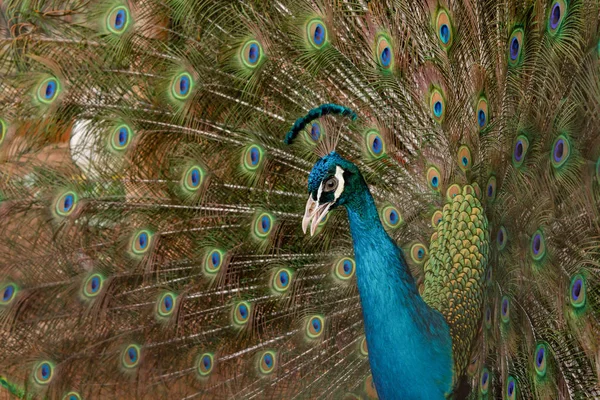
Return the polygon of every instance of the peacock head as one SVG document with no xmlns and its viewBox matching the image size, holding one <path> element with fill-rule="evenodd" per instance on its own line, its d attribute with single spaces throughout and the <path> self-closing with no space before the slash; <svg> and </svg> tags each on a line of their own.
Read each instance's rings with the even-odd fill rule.
<svg viewBox="0 0 600 400">
<path fill-rule="evenodd" d="M 309 225 L 311 234 L 313 235 L 318 225 L 326 216 L 329 211 L 341 205 L 347 205 L 349 201 L 353 196 L 362 186 L 362 178 L 358 169 L 354 164 L 346 160 L 334 151 L 318 160 L 311 172 L 308 179 L 308 185 L 309 197 L 306 206 L 302 224 L 303 230 L 305 234 Z"/>
</svg>

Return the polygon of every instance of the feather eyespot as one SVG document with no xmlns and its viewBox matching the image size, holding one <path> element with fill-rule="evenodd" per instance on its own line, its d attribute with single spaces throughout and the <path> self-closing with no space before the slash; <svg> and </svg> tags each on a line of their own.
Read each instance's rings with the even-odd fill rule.
<svg viewBox="0 0 600 400">
<path fill-rule="evenodd" d="M 119 35 L 126 31 L 131 21 L 129 9 L 122 5 L 120 5 L 110 10 L 107 16 L 106 23 L 106 27 L 111 33 Z"/>
<path fill-rule="evenodd" d="M 91 299 L 97 296 L 101 292 L 103 285 L 104 281 L 104 277 L 97 273 L 88 277 L 85 282 L 83 289 L 83 294 L 86 298 Z"/>
<path fill-rule="evenodd" d="M 78 199 L 78 195 L 74 192 L 70 191 L 63 194 L 58 197 L 55 203 L 55 210 L 58 216 L 65 217 L 70 215 L 75 209 L 77 205 Z"/>
<path fill-rule="evenodd" d="M 80 395 L 76 392 L 69 392 L 61 399 L 64 400 L 82 400 Z"/>
<path fill-rule="evenodd" d="M 260 213 L 254 222 L 254 233 L 259 239 L 263 239 L 267 238 L 272 231 L 273 227 L 273 222 L 274 224 L 273 218 L 270 214 L 266 213 Z"/>
<path fill-rule="evenodd" d="M 206 273 L 210 274 L 214 274 L 218 272 L 221 268 L 223 264 L 225 255 L 223 251 L 217 248 L 208 250 L 206 253 L 204 264 L 204 269 Z"/>
<path fill-rule="evenodd" d="M 468 146 L 464 145 L 459 148 L 457 155 L 458 164 L 460 169 L 464 171 L 466 171 L 470 169 L 472 165 L 472 161 L 471 152 Z"/>
<path fill-rule="evenodd" d="M 263 149 L 257 145 L 250 145 L 246 150 L 244 154 L 244 160 L 243 158 L 244 167 L 249 171 L 253 171 L 257 170 L 260 166 L 262 162 L 263 156 Z"/>
<path fill-rule="evenodd" d="M 354 276 L 356 267 L 353 259 L 348 257 L 344 257 L 337 261 L 334 267 L 334 276 L 338 279 L 344 281 L 350 280 Z"/>
<path fill-rule="evenodd" d="M 309 339 L 314 339 L 318 338 L 323 334 L 325 321 L 323 317 L 318 315 L 315 315 L 308 318 L 307 321 L 305 331 L 306 334 Z"/>
<path fill-rule="evenodd" d="M 486 188 L 486 194 L 488 201 L 492 202 L 495 200 L 496 196 L 497 181 L 495 176 L 491 176 L 488 181 Z"/>
<path fill-rule="evenodd" d="M 376 45 L 377 53 L 377 61 L 379 65 L 382 69 L 388 70 L 392 68 L 393 64 L 393 59 L 394 57 L 392 48 L 388 38 L 383 35 L 380 35 L 377 40 L 377 47 Z"/>
<path fill-rule="evenodd" d="M 211 374 L 214 368 L 214 355 L 210 353 L 204 353 L 198 358 L 197 369 L 198 374 L 202 377 L 206 377 Z"/>
<path fill-rule="evenodd" d="M 141 350 L 139 346 L 134 344 L 131 344 L 126 347 L 122 353 L 121 358 L 121 362 L 123 367 L 129 369 L 136 368 L 139 363 Z"/>
<path fill-rule="evenodd" d="M 245 301 L 241 301 L 234 306 L 233 315 L 233 319 L 234 323 L 238 326 L 242 326 L 246 324 L 249 320 L 251 313 L 251 304 Z"/>
<path fill-rule="evenodd" d="M 461 194 L 461 189 L 459 185 L 457 184 L 453 184 L 449 186 L 447 190 L 446 195 L 447 200 L 451 202 L 457 195 Z"/>
<path fill-rule="evenodd" d="M 359 346 L 359 351 L 362 356 L 368 356 L 368 347 L 366 339 L 366 336 L 362 336 Z"/>
<path fill-rule="evenodd" d="M 263 50 L 261 45 L 258 41 L 254 40 L 249 40 L 242 46 L 241 53 L 241 58 L 244 65 L 249 68 L 253 69 L 257 67 L 261 62 L 263 58 Z"/>
<path fill-rule="evenodd" d="M 512 33 L 509 39 L 508 50 L 509 61 L 509 65 L 513 66 L 517 66 L 521 62 L 522 58 L 522 50 L 524 34 L 523 30 L 517 27 Z"/>
<path fill-rule="evenodd" d="M 536 348 L 534 355 L 534 367 L 538 376 L 542 377 L 546 374 L 547 362 L 547 346 L 543 343 L 539 343 Z"/>
<path fill-rule="evenodd" d="M 427 249 L 424 245 L 420 243 L 415 243 L 417 244 L 412 245 L 410 252 L 411 258 L 415 263 L 419 264 L 423 263 L 428 253 Z"/>
<path fill-rule="evenodd" d="M 534 234 L 531 239 L 530 252 L 532 258 L 536 261 L 538 261 L 542 259 L 546 253 L 545 240 L 544 236 L 541 230 L 537 230 Z"/>
<path fill-rule="evenodd" d="M 157 312 L 160 317 L 168 317 L 172 314 L 175 309 L 177 298 L 175 294 L 170 292 L 162 294 L 159 298 L 157 304 Z"/>
<path fill-rule="evenodd" d="M 0 145 L 2 144 L 6 136 L 6 134 L 8 130 L 8 126 L 6 122 L 4 120 L 0 118 Z"/>
<path fill-rule="evenodd" d="M 435 167 L 430 167 L 427 171 L 427 182 L 430 188 L 435 191 L 439 191 L 440 190 L 441 180 L 441 175 L 439 170 Z"/>
<path fill-rule="evenodd" d="M 371 156 L 378 158 L 382 157 L 385 153 L 385 144 L 379 132 L 375 130 L 372 130 L 367 133 L 366 138 L 366 142 L 368 150 Z"/>
<path fill-rule="evenodd" d="M 287 291 L 290 288 L 293 275 L 291 270 L 286 268 L 282 268 L 277 270 L 273 277 L 272 282 L 272 287 L 276 292 L 283 293 Z"/>
<path fill-rule="evenodd" d="M 402 222 L 402 218 L 397 208 L 393 206 L 389 205 L 383 208 L 381 212 L 381 218 L 383 221 L 385 226 L 389 228 L 397 228 Z"/>
<path fill-rule="evenodd" d="M 596 163 L 595 167 L 595 171 L 596 179 L 599 185 L 600 183 L 600 157 L 599 157 Z"/>
<path fill-rule="evenodd" d="M 487 329 L 490 329 L 491 327 L 491 309 L 488 305 L 486 308 L 484 322 L 485 320 L 485 325 Z"/>
<path fill-rule="evenodd" d="M 54 373 L 54 366 L 51 362 L 47 361 L 42 361 L 35 366 L 34 373 L 34 379 L 37 384 L 44 385 L 48 384 L 52 380 Z"/>
<path fill-rule="evenodd" d="M 122 124 L 115 129 L 112 133 L 110 143 L 112 148 L 117 151 L 122 151 L 126 149 L 129 145 L 133 136 L 131 128 L 127 124 Z"/>
<path fill-rule="evenodd" d="M 507 296 L 503 296 L 501 302 L 501 318 L 502 322 L 506 323 L 509 321 L 510 315 L 510 305 L 509 300 Z"/>
<path fill-rule="evenodd" d="M 175 76 L 171 84 L 171 95 L 178 100 L 183 100 L 187 99 L 192 91 L 194 82 L 192 76 L 187 72 L 183 72 Z"/>
<path fill-rule="evenodd" d="M 478 102 L 478 104 L 476 114 L 478 126 L 481 130 L 482 129 L 486 127 L 488 123 L 488 103 L 486 98 L 485 97 L 481 97 Z"/>
<path fill-rule="evenodd" d="M 437 210 L 433 213 L 431 221 L 432 225 L 434 228 L 438 226 L 442 221 L 443 219 L 443 215 L 442 211 L 438 210 Z"/>
<path fill-rule="evenodd" d="M 489 389 L 490 374 L 488 369 L 484 367 L 482 370 L 480 377 L 480 390 L 481 394 L 487 394 Z"/>
<path fill-rule="evenodd" d="M 311 125 L 310 126 L 310 130 L 307 131 L 307 135 L 306 135 L 309 142 L 313 144 L 318 142 L 322 135 L 323 131 L 323 129 L 321 125 L 318 121 L 313 121 Z"/>
<path fill-rule="evenodd" d="M 548 30 L 551 35 L 556 35 L 559 29 L 563 22 L 567 9 L 567 3 L 563 0 L 555 0 L 551 5 L 548 17 Z"/>
<path fill-rule="evenodd" d="M 197 166 L 190 166 L 185 172 L 183 178 L 183 185 L 185 189 L 191 192 L 197 191 L 201 186 L 203 182 L 204 178 L 204 173 L 201 167 Z"/>
<path fill-rule="evenodd" d="M 431 91 L 429 103 L 433 119 L 438 123 L 442 123 L 444 119 L 445 115 L 445 99 L 441 90 L 437 88 L 435 88 Z"/>
<path fill-rule="evenodd" d="M 317 49 L 321 49 L 327 43 L 328 39 L 328 34 L 327 29 L 323 21 L 317 18 L 309 21 L 306 26 L 306 32 L 309 42 L 313 47 Z"/>
<path fill-rule="evenodd" d="M 507 232 L 504 226 L 501 226 L 498 231 L 497 234 L 496 243 L 497 241 L 497 247 L 499 251 L 503 250 L 506 246 L 508 239 Z"/>
<path fill-rule="evenodd" d="M 37 99 L 42 103 L 47 104 L 51 104 L 58 96 L 61 90 L 60 82 L 54 77 L 48 77 L 39 84 L 37 91 Z"/>
<path fill-rule="evenodd" d="M 584 306 L 586 302 L 586 283 L 584 277 L 579 274 L 574 276 L 571 280 L 569 291 L 569 297 L 571 305 L 576 308 L 580 308 Z"/>
<path fill-rule="evenodd" d="M 373 399 L 377 399 L 378 397 L 375 385 L 372 374 L 369 374 L 365 380 L 364 386 L 364 390 L 367 395 L 368 398 Z"/>
<path fill-rule="evenodd" d="M 0 306 L 5 306 L 9 304 L 13 301 L 16 296 L 18 290 L 16 285 L 13 283 L 8 283 L 1 286 L 0 287 L 0 292 L 1 296 L 0 301 Z"/>
<path fill-rule="evenodd" d="M 259 371 L 264 375 L 271 374 L 275 370 L 276 366 L 276 356 L 275 352 L 271 351 L 266 351 L 261 353 L 259 357 Z"/>
<path fill-rule="evenodd" d="M 145 254 L 150 248 L 153 236 L 151 232 L 147 230 L 141 230 L 135 234 L 132 241 L 131 250 L 134 254 L 139 255 Z"/>
<path fill-rule="evenodd" d="M 517 398 L 517 384 L 515 380 L 512 376 L 509 376 L 507 380 L 506 389 L 506 399 L 509 400 L 513 400 Z"/>
<path fill-rule="evenodd" d="M 513 163 L 517 168 L 522 165 L 529 146 L 529 142 L 526 136 L 520 134 L 516 139 L 513 151 Z"/>
<path fill-rule="evenodd" d="M 437 16 L 437 24 L 436 22 L 437 30 L 437 35 L 441 45 L 444 49 L 448 49 L 452 45 L 453 37 L 452 26 L 449 14 L 445 9 L 439 9 Z"/>
<path fill-rule="evenodd" d="M 553 146 L 552 155 L 552 164 L 554 168 L 559 168 L 563 166 L 567 161 L 570 155 L 571 151 L 571 147 L 569 141 L 565 135 L 560 135 L 554 142 Z"/>
</svg>

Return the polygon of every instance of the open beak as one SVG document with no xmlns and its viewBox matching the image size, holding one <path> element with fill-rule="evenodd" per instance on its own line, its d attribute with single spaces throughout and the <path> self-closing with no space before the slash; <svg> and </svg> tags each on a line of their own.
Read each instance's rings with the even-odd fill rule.
<svg viewBox="0 0 600 400">
<path fill-rule="evenodd" d="M 333 203 L 326 203 L 319 206 L 317 201 L 313 200 L 309 194 L 309 198 L 306 205 L 305 212 L 302 222 L 302 229 L 305 234 L 310 223 L 310 233 L 312 237 L 319 223 L 324 219 Z"/>
</svg>

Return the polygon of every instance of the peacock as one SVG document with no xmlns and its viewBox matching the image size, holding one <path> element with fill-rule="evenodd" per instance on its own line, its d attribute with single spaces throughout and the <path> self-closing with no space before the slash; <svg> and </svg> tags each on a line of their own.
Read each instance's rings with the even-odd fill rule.
<svg viewBox="0 0 600 400">
<path fill-rule="evenodd" d="M 600 3 L 590 0 L 7 0 L 0 3 L 0 392 L 5 398 L 78 400 L 87 399 L 600 399 Z"/>
</svg>

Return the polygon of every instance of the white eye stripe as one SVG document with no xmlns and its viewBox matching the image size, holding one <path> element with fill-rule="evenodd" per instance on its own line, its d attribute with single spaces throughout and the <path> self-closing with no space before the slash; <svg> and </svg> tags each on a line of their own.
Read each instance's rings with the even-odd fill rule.
<svg viewBox="0 0 600 400">
<path fill-rule="evenodd" d="M 344 170 L 340 167 L 336 165 L 336 171 L 335 176 L 338 181 L 338 185 L 334 193 L 334 203 L 339 197 L 344 189 L 344 185 L 345 183 L 343 177 Z M 317 202 L 320 202 L 321 197 L 325 183 L 327 181 L 323 181 L 319 187 L 317 195 Z"/>
</svg>

